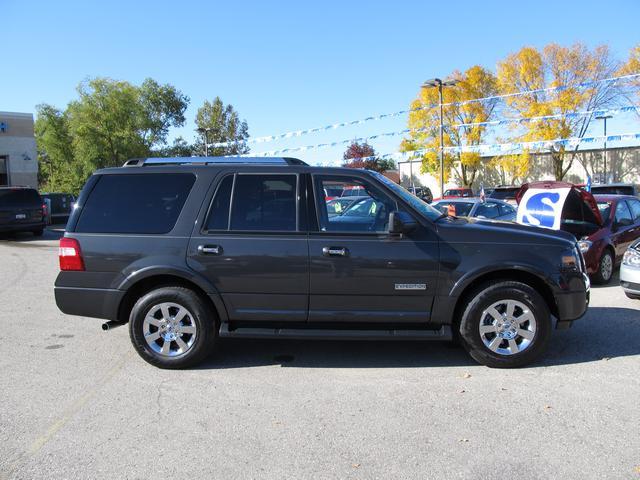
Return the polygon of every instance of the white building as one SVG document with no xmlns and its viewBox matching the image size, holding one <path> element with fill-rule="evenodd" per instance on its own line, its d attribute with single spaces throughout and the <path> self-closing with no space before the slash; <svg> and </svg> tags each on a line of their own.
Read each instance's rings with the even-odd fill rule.
<svg viewBox="0 0 640 480">
<path fill-rule="evenodd" d="M 580 150 L 565 177 L 565 181 L 578 184 L 587 182 L 587 176 L 591 176 L 594 183 L 603 182 L 605 177 L 605 171 L 609 182 L 640 183 L 640 146 L 608 148 L 605 156 L 603 149 Z M 439 181 L 435 176 L 421 173 L 421 163 L 418 159 L 412 162 L 406 161 L 398 162 L 398 168 L 401 186 L 408 187 L 412 186 L 412 177 L 414 186 L 425 186 L 430 188 L 435 199 L 441 196 Z M 552 160 L 549 153 L 532 153 L 531 158 L 531 165 L 528 176 L 523 181 L 554 180 Z M 472 187 L 474 191 L 478 191 L 481 183 L 487 188 L 506 183 L 511 179 L 502 179 L 497 169 L 486 166 L 493 157 L 483 157 L 484 165 L 479 171 Z M 445 189 L 461 186 L 459 179 L 455 178 L 454 172 L 451 172 L 450 181 L 445 184 Z"/>
<path fill-rule="evenodd" d="M 38 187 L 38 168 L 36 144 L 34 134 L 34 118 L 32 113 L 0 112 L 0 186 L 21 186 Z"/>
</svg>

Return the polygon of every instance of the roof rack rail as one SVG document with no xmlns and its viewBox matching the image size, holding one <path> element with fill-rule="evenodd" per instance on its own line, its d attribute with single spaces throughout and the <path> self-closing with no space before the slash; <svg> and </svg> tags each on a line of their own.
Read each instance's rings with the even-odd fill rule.
<svg viewBox="0 0 640 480">
<path fill-rule="evenodd" d="M 177 165 L 211 165 L 215 164 L 260 165 L 294 165 L 307 166 L 307 163 L 295 158 L 285 157 L 249 157 L 230 156 L 226 157 L 174 157 L 162 158 L 158 157 L 150 158 L 136 158 L 126 161 L 123 166 L 127 167 L 142 166 Z"/>
</svg>

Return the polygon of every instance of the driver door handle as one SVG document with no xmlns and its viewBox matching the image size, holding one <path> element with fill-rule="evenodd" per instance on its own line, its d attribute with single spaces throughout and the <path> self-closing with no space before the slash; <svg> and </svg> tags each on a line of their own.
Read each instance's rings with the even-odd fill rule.
<svg viewBox="0 0 640 480">
<path fill-rule="evenodd" d="M 217 245 L 199 245 L 197 248 L 198 253 L 204 255 L 221 255 L 223 250 L 221 246 Z"/>
<path fill-rule="evenodd" d="M 327 247 L 323 247 L 322 251 L 324 256 L 338 256 L 345 257 L 349 255 L 349 250 L 345 247 L 338 247 L 331 246 Z"/>
</svg>

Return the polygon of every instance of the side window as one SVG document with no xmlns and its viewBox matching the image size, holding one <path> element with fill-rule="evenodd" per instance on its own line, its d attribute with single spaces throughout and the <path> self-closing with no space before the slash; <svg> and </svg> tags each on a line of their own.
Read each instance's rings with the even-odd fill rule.
<svg viewBox="0 0 640 480">
<path fill-rule="evenodd" d="M 489 219 L 497 218 L 500 214 L 498 205 L 492 202 L 487 202 L 485 203 L 481 203 L 477 208 L 475 215 L 477 217 L 483 217 Z"/>
<path fill-rule="evenodd" d="M 635 224 L 636 223 L 640 222 L 640 201 L 636 200 L 629 200 L 628 202 L 629 206 L 631 209 L 634 220 Z"/>
<path fill-rule="evenodd" d="M 237 174 L 233 191 L 230 226 L 231 230 L 248 231 L 297 231 L 297 176 L 292 174 L 279 175 L 263 174 Z"/>
<path fill-rule="evenodd" d="M 213 198 L 206 223 L 205 230 L 227 230 L 229 223 L 229 210 L 234 177 L 233 175 L 229 175 L 224 178 L 218 187 Z"/>
<path fill-rule="evenodd" d="M 195 181 L 195 175 L 183 173 L 169 175 L 163 174 L 134 173 L 136 174 L 125 174 L 101 175 L 85 202 L 75 229 L 76 232 L 85 233 L 155 234 L 166 234 L 173 229 Z"/>
<path fill-rule="evenodd" d="M 324 232 L 385 233 L 388 228 L 388 220 L 390 212 L 397 209 L 397 203 L 375 186 L 356 177 L 340 176 L 314 176 L 314 185 L 320 230 Z M 350 200 L 337 209 L 332 201 L 327 199 L 323 192 L 331 188 L 341 188 L 344 196 Z"/>
<path fill-rule="evenodd" d="M 619 201 L 616 208 L 615 215 L 615 222 L 621 224 L 625 224 L 630 225 L 632 222 L 632 218 L 630 210 L 625 201 Z"/>
</svg>

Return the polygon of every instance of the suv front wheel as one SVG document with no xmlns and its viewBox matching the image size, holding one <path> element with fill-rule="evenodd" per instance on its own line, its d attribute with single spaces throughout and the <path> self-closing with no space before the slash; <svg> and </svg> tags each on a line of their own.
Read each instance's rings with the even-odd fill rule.
<svg viewBox="0 0 640 480">
<path fill-rule="evenodd" d="M 484 365 L 496 368 L 511 368 L 526 365 L 536 360 L 545 350 L 551 335 L 551 318 L 548 306 L 542 297 L 531 287 L 523 283 L 512 281 L 504 281 L 493 284 L 486 284 L 474 292 L 462 315 L 460 326 L 460 334 L 464 347 L 475 360 Z"/>
<path fill-rule="evenodd" d="M 214 315 L 209 306 L 193 291 L 184 287 L 175 286 L 160 288 L 147 293 L 138 300 L 131 311 L 129 326 L 130 338 L 136 350 L 145 361 L 161 368 L 173 369 L 190 367 L 202 361 L 211 351 L 216 335 Z"/>
</svg>

